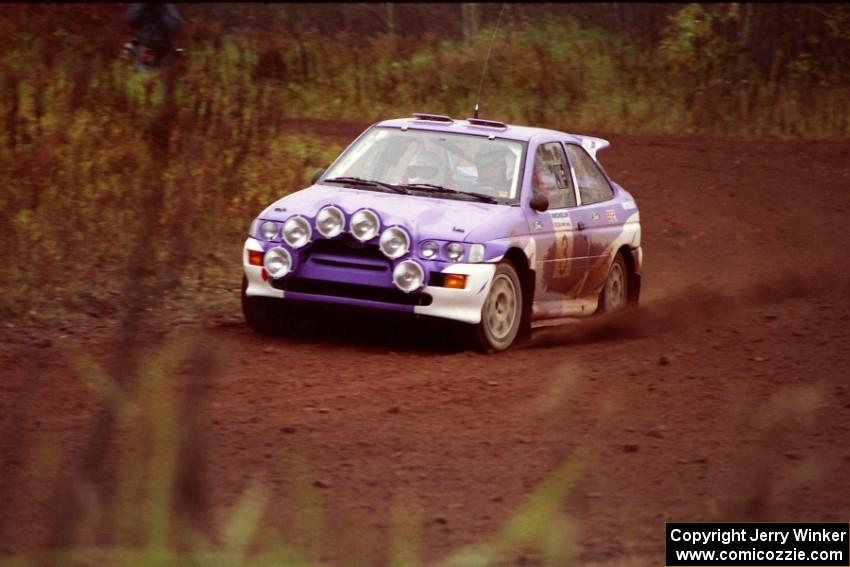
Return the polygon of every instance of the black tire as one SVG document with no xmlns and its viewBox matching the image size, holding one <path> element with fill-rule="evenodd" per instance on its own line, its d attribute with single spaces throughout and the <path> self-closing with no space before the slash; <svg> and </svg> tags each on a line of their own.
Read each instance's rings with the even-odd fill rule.
<svg viewBox="0 0 850 567">
<path fill-rule="evenodd" d="M 599 304 L 597 309 L 597 313 L 612 313 L 621 309 L 625 308 L 629 300 L 629 290 L 628 286 L 629 276 L 625 262 L 621 254 L 618 253 L 615 257 L 610 268 L 602 291 L 600 295 Z"/>
<path fill-rule="evenodd" d="M 486 353 L 500 352 L 508 349 L 514 342 L 521 327 L 523 310 L 523 296 L 520 280 L 511 262 L 503 261 L 497 265 L 490 288 L 482 310 L 481 322 L 473 326 L 472 331 L 473 345 L 479 350 Z"/>
<path fill-rule="evenodd" d="M 244 319 L 250 328 L 256 332 L 266 335 L 277 335 L 281 333 L 283 310 L 279 300 L 266 297 L 252 297 L 246 295 L 247 283 L 247 278 L 243 275 L 241 291 L 241 302 Z"/>
</svg>

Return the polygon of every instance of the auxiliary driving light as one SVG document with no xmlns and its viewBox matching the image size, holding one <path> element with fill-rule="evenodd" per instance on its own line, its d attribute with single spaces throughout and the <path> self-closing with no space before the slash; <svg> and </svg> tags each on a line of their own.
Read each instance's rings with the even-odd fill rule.
<svg viewBox="0 0 850 567">
<path fill-rule="evenodd" d="M 359 241 L 364 242 L 371 240 L 378 233 L 380 226 L 380 222 L 376 214 L 370 210 L 366 209 L 362 209 L 354 214 L 351 219 L 350 226 L 350 230 L 353 236 Z"/>
<path fill-rule="evenodd" d="M 397 265 L 393 272 L 393 281 L 398 288 L 407 293 L 415 291 L 421 287 L 424 281 L 424 272 L 421 266 L 416 262 L 412 260 L 405 260 Z"/>
<path fill-rule="evenodd" d="M 265 240 L 269 241 L 274 239 L 278 232 L 278 228 L 277 224 L 271 221 L 266 221 L 261 224 L 259 232 L 260 236 Z"/>
<path fill-rule="evenodd" d="M 292 270 L 292 257 L 288 250 L 279 246 L 271 249 L 265 253 L 264 262 L 264 267 L 272 278 L 278 279 L 287 275 Z"/>
<path fill-rule="evenodd" d="M 396 259 L 406 254 L 409 249 L 410 243 L 410 239 L 405 230 L 398 227 L 392 227 L 385 230 L 381 235 L 379 245 L 382 252 L 390 259 Z"/>
<path fill-rule="evenodd" d="M 321 235 L 327 238 L 333 238 L 341 234 L 344 229 L 345 221 L 342 211 L 334 206 L 327 206 L 320 210 L 316 218 L 316 228 Z"/>
<path fill-rule="evenodd" d="M 283 238 L 292 248 L 297 249 L 302 247 L 308 243 L 312 235 L 312 230 L 307 220 L 299 216 L 295 216 L 286 221 L 283 227 Z"/>
</svg>

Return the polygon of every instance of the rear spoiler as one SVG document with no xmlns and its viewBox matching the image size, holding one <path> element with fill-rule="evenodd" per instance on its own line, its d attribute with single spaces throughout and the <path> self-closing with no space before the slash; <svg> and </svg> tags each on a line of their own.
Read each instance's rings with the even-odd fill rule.
<svg viewBox="0 0 850 567">
<path fill-rule="evenodd" d="M 610 146 L 610 142 L 604 139 L 589 136 L 575 135 L 579 139 L 582 146 L 595 160 L 596 158 L 596 154 L 597 152 Z"/>
</svg>

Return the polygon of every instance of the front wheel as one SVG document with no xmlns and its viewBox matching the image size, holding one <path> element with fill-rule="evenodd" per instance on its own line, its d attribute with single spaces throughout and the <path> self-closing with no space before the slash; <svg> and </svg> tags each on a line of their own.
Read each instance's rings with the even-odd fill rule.
<svg viewBox="0 0 850 567">
<path fill-rule="evenodd" d="M 503 262 L 497 265 L 489 291 L 482 308 L 481 322 L 473 327 L 473 335 L 475 346 L 480 350 L 488 353 L 504 351 L 510 347 L 516 338 L 521 324 L 523 305 L 521 284 L 515 269 L 509 262 Z"/>
<path fill-rule="evenodd" d="M 617 253 L 609 271 L 600 297 L 598 311 L 600 313 L 611 313 L 625 307 L 628 300 L 628 274 L 623 256 Z"/>
</svg>

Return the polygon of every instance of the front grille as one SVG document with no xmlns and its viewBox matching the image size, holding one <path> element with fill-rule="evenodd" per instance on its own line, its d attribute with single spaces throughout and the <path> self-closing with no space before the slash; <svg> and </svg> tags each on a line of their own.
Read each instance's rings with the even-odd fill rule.
<svg viewBox="0 0 850 567">
<path fill-rule="evenodd" d="M 407 294 L 395 288 L 388 288 L 353 284 L 344 282 L 317 280 L 294 277 L 281 280 L 270 280 L 271 285 L 279 290 L 325 296 L 374 301 L 399 305 L 425 306 L 431 304 L 433 298 L 427 293 L 417 293 Z"/>
<path fill-rule="evenodd" d="M 347 268 L 352 269 L 359 269 L 378 272 L 384 272 L 388 271 L 387 265 L 375 264 L 367 264 L 362 261 L 356 260 L 352 261 L 345 258 L 331 257 L 324 257 L 317 255 L 311 255 L 308 260 L 315 264 L 326 266 Z"/>
<path fill-rule="evenodd" d="M 305 252 L 305 258 L 308 258 L 314 254 L 321 255 L 330 255 L 342 257 L 354 264 L 360 261 L 370 265 L 380 263 L 389 266 L 390 262 L 383 254 L 377 245 L 361 243 L 346 233 L 342 238 L 331 240 L 320 240 L 313 242 Z"/>
</svg>

